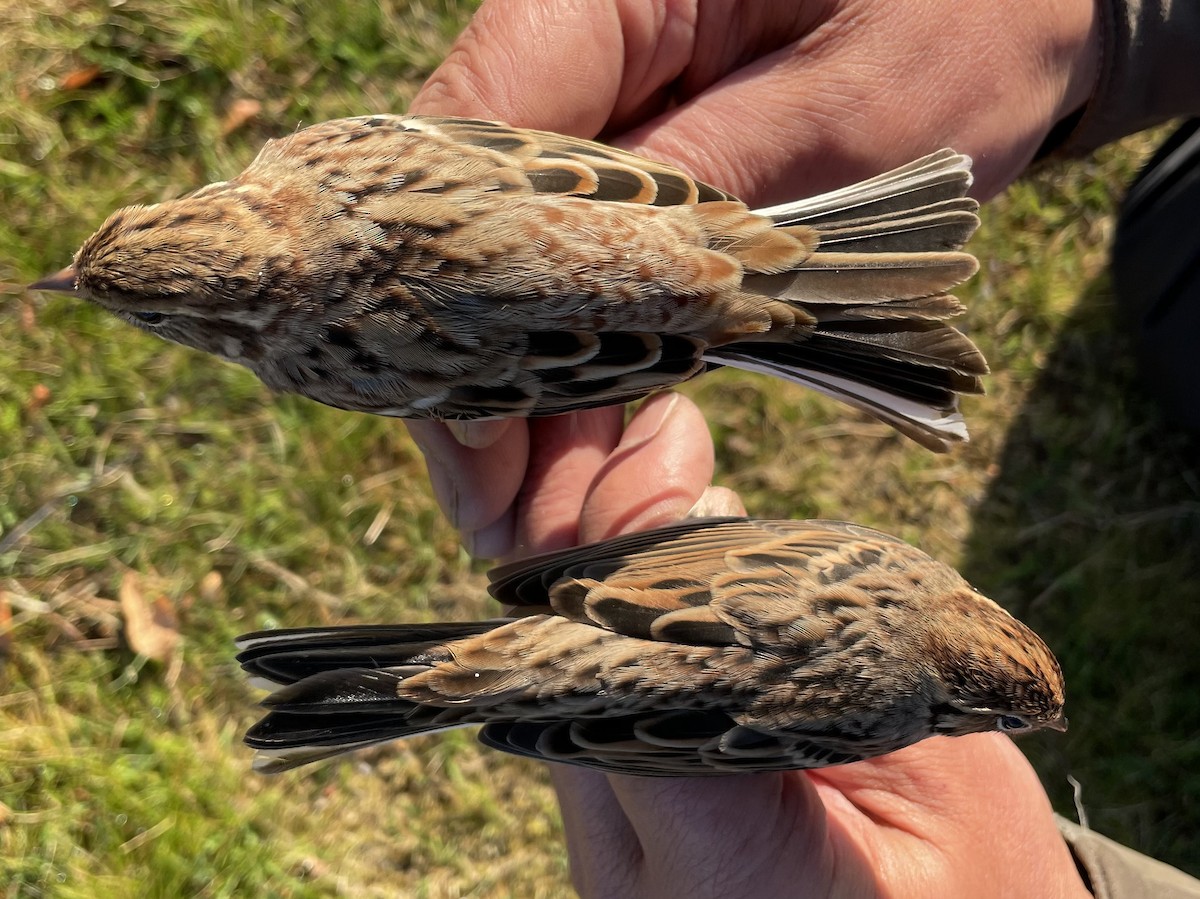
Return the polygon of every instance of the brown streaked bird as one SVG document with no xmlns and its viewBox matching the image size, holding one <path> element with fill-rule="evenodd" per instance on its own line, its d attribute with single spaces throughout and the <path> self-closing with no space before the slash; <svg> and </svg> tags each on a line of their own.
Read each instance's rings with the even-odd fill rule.
<svg viewBox="0 0 1200 899">
<path fill-rule="evenodd" d="M 935 735 L 1065 728 L 1063 683 L 1059 664 L 1039 636 L 968 585 L 954 570 L 898 539 L 859 525 L 830 521 L 777 521 L 725 518 L 698 519 L 505 565 L 490 572 L 492 596 L 516 608 L 513 617 L 478 622 L 318 628 L 258 632 L 239 638 L 239 662 L 257 684 L 275 690 L 264 702 L 270 712 L 245 736 L 259 771 L 273 773 L 377 743 L 479 723 L 482 743 L 515 754 L 619 773 L 686 776 L 819 767 L 876 757 Z"/>
<path fill-rule="evenodd" d="M 759 211 L 675 168 L 593 142 L 467 119 L 379 115 L 328 121 L 269 142 L 243 174 L 168 203 L 119 209 L 79 249 L 72 266 L 32 287 L 73 293 L 154 334 L 244 365 L 274 390 L 297 393 L 338 408 L 411 418 L 462 419 L 548 415 L 628 401 L 724 365 L 795 381 L 860 407 L 936 451 L 966 437 L 957 395 L 980 392 L 986 362 L 971 341 L 945 322 L 963 309 L 948 292 L 976 272 L 975 258 L 959 250 L 978 225 L 968 158 L 947 149 L 849 188 Z"/>
</svg>

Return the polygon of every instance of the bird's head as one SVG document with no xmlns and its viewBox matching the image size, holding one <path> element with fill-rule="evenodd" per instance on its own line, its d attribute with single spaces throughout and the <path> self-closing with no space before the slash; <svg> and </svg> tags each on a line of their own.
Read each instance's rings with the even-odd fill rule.
<svg viewBox="0 0 1200 899">
<path fill-rule="evenodd" d="M 99 305 L 121 319 L 160 337 L 247 364 L 260 334 L 276 317 L 271 286 L 289 258 L 286 236 L 269 237 L 261 219 L 229 192 L 229 196 L 188 197 L 150 206 L 132 206 L 116 211 L 79 249 L 71 266 L 30 286 L 69 293 Z"/>
<path fill-rule="evenodd" d="M 1044 728 L 1066 731 L 1064 683 L 1061 669 L 1054 655 L 1037 634 L 992 602 L 976 593 L 964 593 L 951 596 L 929 620 L 929 655 L 943 690 L 943 702 L 934 709 L 933 731 L 940 734 L 955 735 L 999 730 L 1013 735 Z"/>
</svg>

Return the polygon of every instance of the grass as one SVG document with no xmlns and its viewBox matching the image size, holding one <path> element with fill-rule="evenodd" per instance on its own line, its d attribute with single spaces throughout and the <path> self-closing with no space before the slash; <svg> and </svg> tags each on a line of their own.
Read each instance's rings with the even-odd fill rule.
<svg viewBox="0 0 1200 899">
<path fill-rule="evenodd" d="M 271 781 L 251 776 L 239 734 L 254 717 L 254 696 L 235 673 L 229 641 L 247 628 L 358 619 L 473 617 L 486 613 L 479 576 L 436 511 L 418 454 L 397 424 L 270 396 L 248 373 L 141 335 L 92 309 L 16 287 L 60 266 L 114 206 L 165 198 L 240 170 L 263 140 L 305 122 L 368 111 L 401 110 L 469 12 L 470 3 L 301 4 L 198 0 L 179 4 L 0 1 L 0 282 L 12 285 L 0 302 L 0 888 L 5 896 L 560 896 L 567 890 L 565 852 L 542 768 L 479 749 L 465 732 L 419 740 Z M 1144 137 L 1027 179 L 990 207 L 974 247 L 985 269 L 963 294 L 973 309 L 968 324 L 994 364 L 987 398 L 967 403 L 975 439 L 963 452 L 934 457 L 837 406 L 759 378 L 723 372 L 686 388 L 710 412 L 723 482 L 740 490 L 755 514 L 852 518 L 919 542 L 1032 623 L 1061 655 L 1070 688 L 1071 733 L 1024 741 L 1060 811 L 1075 815 L 1068 775 L 1077 780 L 1093 827 L 1196 872 L 1200 848 L 1200 652 L 1200 441 L 1172 429 L 1140 392 L 1103 272 L 1116 199 L 1150 145 Z M 127 577 L 182 644 L 160 662 L 134 652 L 120 587 Z"/>
</svg>

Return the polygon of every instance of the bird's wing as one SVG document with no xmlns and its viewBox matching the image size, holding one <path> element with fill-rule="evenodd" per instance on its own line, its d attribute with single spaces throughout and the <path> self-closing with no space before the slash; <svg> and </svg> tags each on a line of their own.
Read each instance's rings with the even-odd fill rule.
<svg viewBox="0 0 1200 899">
<path fill-rule="evenodd" d="M 771 733 L 737 724 L 721 710 L 678 709 L 632 715 L 546 721 L 494 722 L 485 725 L 478 735 L 481 743 L 503 751 L 537 759 L 578 765 L 607 772 L 649 776 L 697 776 L 814 768 L 857 761 L 864 757 L 846 746 L 829 741 L 807 739 L 802 734 L 785 732 Z"/>
<path fill-rule="evenodd" d="M 899 539 L 858 525 L 833 521 L 772 521 L 726 518 L 692 520 L 541 556 L 491 570 L 490 593 L 503 603 L 532 611 L 551 609 L 561 616 L 629 636 L 687 644 L 716 645 L 779 645 L 781 641 L 797 648 L 825 639 L 830 606 L 871 602 L 873 589 L 890 589 L 887 581 L 897 573 L 942 566 Z M 902 592 L 903 584 L 891 586 L 891 592 Z"/>
<path fill-rule="evenodd" d="M 335 186 L 356 194 L 359 186 L 371 192 L 400 189 L 445 193 L 467 184 L 474 190 L 489 185 L 493 190 L 567 195 L 597 200 L 663 206 L 735 199 L 723 191 L 697 181 L 672 166 L 591 141 L 480 120 L 383 114 L 331 120 L 313 125 L 266 144 L 250 168 L 257 172 L 282 170 L 277 163 L 308 165 L 334 162 Z"/>
<path fill-rule="evenodd" d="M 592 141 L 548 132 L 515 128 L 499 123 L 470 119 L 416 116 L 407 116 L 404 120 L 430 128 L 459 144 L 493 150 L 521 161 L 530 182 L 537 192 L 566 194 L 600 200 L 665 206 L 734 199 L 727 193 L 690 177 L 675 167 Z"/>
</svg>

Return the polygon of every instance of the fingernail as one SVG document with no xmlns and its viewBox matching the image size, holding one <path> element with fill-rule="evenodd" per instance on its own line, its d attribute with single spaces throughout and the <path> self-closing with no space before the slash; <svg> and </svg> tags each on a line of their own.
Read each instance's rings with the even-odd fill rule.
<svg viewBox="0 0 1200 899">
<path fill-rule="evenodd" d="M 432 491 L 436 500 L 446 517 L 453 526 L 458 527 L 460 520 L 460 494 L 455 480 L 448 469 L 442 463 L 443 448 L 439 446 L 438 424 L 430 422 L 409 422 L 409 432 L 414 442 L 424 457 Z"/>
<path fill-rule="evenodd" d="M 747 515 L 745 507 L 737 493 L 726 487 L 709 486 L 688 512 L 685 518 L 697 518 L 735 516 L 743 516 Z"/>
<path fill-rule="evenodd" d="M 445 425 L 458 443 L 469 448 L 476 449 L 486 448 L 498 441 L 512 423 L 511 418 L 492 421 L 446 421 Z"/>
<path fill-rule="evenodd" d="M 679 394 L 671 392 L 657 395 L 646 401 L 630 422 L 621 440 L 620 449 L 625 450 L 636 448 L 654 440 L 666 425 L 676 409 L 679 401 Z"/>
</svg>

